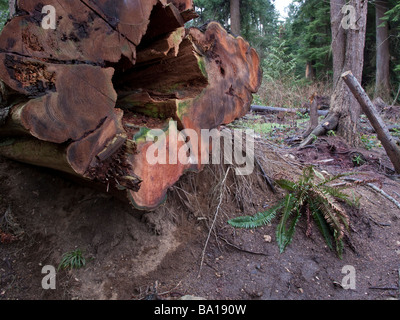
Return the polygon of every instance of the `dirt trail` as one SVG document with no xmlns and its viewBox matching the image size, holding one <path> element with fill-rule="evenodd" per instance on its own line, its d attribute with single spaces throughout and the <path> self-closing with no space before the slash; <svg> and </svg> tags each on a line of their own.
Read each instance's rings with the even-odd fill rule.
<svg viewBox="0 0 400 320">
<path fill-rule="evenodd" d="M 0 216 L 8 210 L 15 229 L 23 230 L 23 238 L 10 244 L 0 244 L 0 299 L 138 299 L 149 298 L 176 299 L 187 294 L 213 299 L 391 299 L 399 297 L 399 290 L 378 288 L 397 288 L 399 281 L 400 253 L 400 211 L 391 202 L 365 187 L 359 187 L 354 192 L 355 196 L 361 195 L 361 209 L 349 211 L 352 228 L 350 241 L 346 244 L 343 259 L 339 259 L 327 246 L 315 226 L 310 238 L 305 235 L 306 221 L 299 222 L 293 241 L 281 255 L 275 241 L 276 222 L 255 230 L 235 230 L 226 223 L 229 218 L 245 214 L 254 214 L 273 202 L 280 195 L 273 195 L 263 183 L 259 174 L 251 182 L 251 189 L 246 185 L 238 190 L 239 181 L 231 177 L 221 211 L 207 247 L 203 266 L 199 275 L 200 260 L 215 209 L 212 199 L 217 193 L 215 186 L 219 171 L 208 169 L 198 175 L 190 174 L 173 189 L 165 206 L 152 213 L 141 213 L 107 195 L 77 184 L 51 171 L 0 159 Z M 344 154 L 333 162 L 318 162 L 330 156 L 322 141 L 317 152 L 312 148 L 297 152 L 287 149 L 282 151 L 282 159 L 318 164 L 320 169 L 332 173 L 355 170 L 366 172 L 372 177 L 379 178 L 383 189 L 399 200 L 400 184 L 377 172 L 374 161 L 353 169 Z M 77 248 L 82 249 L 88 261 L 86 267 L 79 270 L 57 272 L 57 290 L 43 290 L 41 286 L 43 265 L 52 265 L 58 267 L 62 254 Z M 295 167 L 269 155 L 267 173 L 273 176 L 279 173 L 294 177 Z M 343 266 L 354 266 L 356 273 L 356 290 L 346 290 L 341 287 Z M 241 200 L 239 193 L 248 197 Z M 187 195 L 180 188 L 185 188 Z"/>
</svg>

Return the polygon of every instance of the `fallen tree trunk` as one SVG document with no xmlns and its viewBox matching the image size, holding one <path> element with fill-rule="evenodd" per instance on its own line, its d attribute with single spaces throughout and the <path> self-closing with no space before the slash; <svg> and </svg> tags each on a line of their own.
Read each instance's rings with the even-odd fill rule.
<svg viewBox="0 0 400 320">
<path fill-rule="evenodd" d="M 300 150 L 301 149 L 311 144 L 319 137 L 323 135 L 331 130 L 333 130 L 337 127 L 339 119 L 338 115 L 334 113 L 330 114 L 329 113 L 325 120 L 321 123 L 303 140 L 299 146 Z"/>
<path fill-rule="evenodd" d="M 264 112 L 269 113 L 278 113 L 282 112 L 289 113 L 297 113 L 299 112 L 303 114 L 308 113 L 312 112 L 311 111 L 310 109 L 300 108 L 282 108 L 278 107 L 266 106 L 252 105 L 251 107 L 251 111 L 256 112 L 260 112 L 260 113 Z M 318 117 L 319 116 L 325 116 L 330 112 L 327 110 L 317 110 Z"/>
<path fill-rule="evenodd" d="M 17 2 L 16 15 L 6 25 L 0 37 L 0 138 L 0 154 L 13 159 L 66 172 L 90 181 L 103 183 L 105 190 L 116 189 L 125 194 L 134 206 L 141 209 L 154 209 L 164 201 L 168 189 L 188 170 L 201 171 L 210 151 L 209 141 L 201 141 L 201 129 L 215 129 L 244 115 L 249 111 L 253 95 L 262 83 L 259 57 L 246 41 L 228 34 L 218 23 L 212 22 L 205 29 L 184 28 L 184 23 L 196 16 L 191 0 L 142 0 L 114 1 L 50 0 L 45 3 L 54 7 L 56 14 L 56 29 L 43 29 L 42 22 L 47 13 L 42 13 L 44 5 L 38 0 L 22 0 Z M 198 134 L 200 141 L 188 143 L 187 133 L 189 129 Z M 185 150 L 191 153 L 190 161 L 175 161 Z M 162 150 L 167 150 L 166 161 L 160 161 Z"/>
<path fill-rule="evenodd" d="M 343 79 L 360 104 L 363 111 L 366 115 L 371 123 L 377 134 L 378 139 L 381 141 L 382 145 L 385 149 L 389 158 L 394 166 L 396 173 L 400 174 L 400 151 L 384 122 L 378 113 L 368 96 L 350 70 L 342 74 Z"/>
</svg>

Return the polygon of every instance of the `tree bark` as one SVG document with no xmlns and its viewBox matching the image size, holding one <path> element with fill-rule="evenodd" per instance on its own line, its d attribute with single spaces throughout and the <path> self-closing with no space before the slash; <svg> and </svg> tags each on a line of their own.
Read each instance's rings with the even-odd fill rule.
<svg viewBox="0 0 400 320">
<path fill-rule="evenodd" d="M 390 64 L 389 35 L 388 22 L 381 19 L 385 16 L 388 9 L 388 0 L 380 0 L 375 2 L 376 14 L 376 76 L 375 93 L 375 97 L 380 97 L 386 100 L 390 98 L 391 91 L 390 82 Z"/>
<path fill-rule="evenodd" d="M 120 2 L 79 0 L 48 0 L 45 4 L 55 6 L 57 21 L 56 29 L 44 30 L 41 25 L 43 3 L 39 0 L 20 0 L 18 4 L 18 14 L 8 22 L 0 36 L 0 136 L 0 154 L 16 160 L 68 172 L 87 180 L 102 183 L 107 191 L 112 189 L 119 190 L 136 208 L 151 210 L 159 206 L 165 198 L 168 189 L 188 170 L 199 171 L 210 151 L 208 142 L 192 151 L 197 160 L 194 164 L 169 161 L 150 163 L 146 152 L 156 144 L 148 134 L 153 128 L 166 134 L 156 141 L 168 151 L 168 157 L 175 157 L 187 141 L 174 139 L 186 129 L 192 129 L 200 135 L 201 129 L 215 129 L 249 112 L 253 93 L 257 92 L 261 82 L 260 60 L 255 50 L 240 37 L 236 38 L 229 34 L 218 23 L 212 22 L 203 31 L 196 28 L 184 29 L 184 23 L 194 15 L 192 0 L 129 0 Z"/>
<path fill-rule="evenodd" d="M 16 0 L 10 0 L 8 1 L 9 3 L 9 17 L 11 18 L 15 16 L 16 12 Z"/>
<path fill-rule="evenodd" d="M 316 94 L 314 94 L 311 99 L 312 99 L 310 107 L 310 123 L 309 127 L 305 133 L 302 135 L 305 137 L 309 136 L 318 125 L 319 123 L 318 107 L 318 103 L 316 98 Z"/>
<path fill-rule="evenodd" d="M 358 126 L 361 109 L 359 104 L 346 85 L 341 78 L 341 74 L 346 71 L 351 69 L 357 80 L 361 82 L 364 59 L 364 53 L 366 30 L 366 20 L 368 1 L 364 0 L 352 0 L 347 4 L 353 7 L 355 16 L 351 18 L 352 10 L 348 14 L 351 20 L 347 25 L 342 23 L 345 16 L 341 11 L 347 1 L 343 0 L 331 0 L 332 47 L 334 76 L 334 92 L 331 99 L 331 113 L 335 114 L 339 118 L 337 129 L 338 134 L 344 138 L 349 144 L 355 146 L 359 144 Z"/>
<path fill-rule="evenodd" d="M 352 92 L 359 102 L 361 106 L 363 111 L 366 115 L 370 121 L 377 134 L 378 138 L 381 142 L 387 153 L 391 161 L 394 166 L 396 173 L 400 174 L 400 150 L 397 146 L 395 141 L 391 135 L 387 127 L 377 111 L 375 107 L 357 80 L 350 71 L 343 73 L 342 77 Z"/>
<path fill-rule="evenodd" d="M 240 11 L 240 0 L 230 0 L 230 10 L 231 28 L 231 32 L 236 36 L 240 36 L 241 32 L 241 28 Z"/>
<path fill-rule="evenodd" d="M 314 81 L 316 76 L 314 67 L 313 66 L 312 62 L 307 62 L 306 67 L 306 69 L 305 76 L 307 80 Z"/>
<path fill-rule="evenodd" d="M 331 113 L 327 115 L 326 119 L 315 128 L 302 142 L 299 147 L 300 149 L 305 147 L 313 143 L 317 138 L 318 137 L 323 135 L 327 132 L 331 130 L 333 130 L 337 127 L 339 119 L 338 115 L 334 113 Z"/>
</svg>

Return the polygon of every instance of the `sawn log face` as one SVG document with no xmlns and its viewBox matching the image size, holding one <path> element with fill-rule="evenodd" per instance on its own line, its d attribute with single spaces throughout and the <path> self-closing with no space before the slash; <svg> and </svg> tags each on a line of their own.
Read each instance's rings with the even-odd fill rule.
<svg viewBox="0 0 400 320">
<path fill-rule="evenodd" d="M 70 173 L 88 180 L 101 182 L 106 190 L 116 189 L 125 194 L 134 206 L 141 209 L 154 209 L 164 201 L 168 189 L 188 170 L 202 170 L 202 158 L 208 157 L 210 149 L 199 142 L 199 149 L 193 151 L 198 160 L 195 164 L 178 162 L 154 163 L 148 159 L 148 151 L 154 149 L 155 141 L 150 141 L 146 135 L 152 128 L 164 132 L 166 139 L 157 142 L 164 145 L 169 155 L 176 157 L 186 142 L 183 138 L 177 142 L 168 133 L 173 132 L 179 135 L 184 129 L 192 129 L 199 133 L 203 129 L 214 129 L 244 115 L 249 110 L 253 94 L 258 90 L 261 80 L 260 62 L 257 53 L 244 39 L 231 36 L 217 23 L 211 22 L 204 31 L 195 28 L 185 29 L 184 23 L 196 16 L 192 0 L 49 0 L 45 3 L 55 8 L 55 29 L 43 28 L 42 21 L 50 13 L 43 9 L 43 2 L 36 0 L 19 0 L 16 14 L 6 25 L 0 36 L 0 61 L 1 97 L 0 154 L 16 160 L 47 167 Z"/>
</svg>

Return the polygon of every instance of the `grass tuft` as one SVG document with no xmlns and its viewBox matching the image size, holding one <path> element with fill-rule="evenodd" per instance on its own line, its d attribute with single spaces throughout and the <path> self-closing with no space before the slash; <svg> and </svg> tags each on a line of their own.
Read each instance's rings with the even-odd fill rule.
<svg viewBox="0 0 400 320">
<path fill-rule="evenodd" d="M 58 270 L 63 269 L 63 270 L 68 269 L 79 269 L 86 266 L 86 260 L 83 254 L 83 253 L 80 249 L 76 249 L 76 250 L 69 252 L 65 253 L 62 257 L 62 259 L 58 267 Z"/>
</svg>

